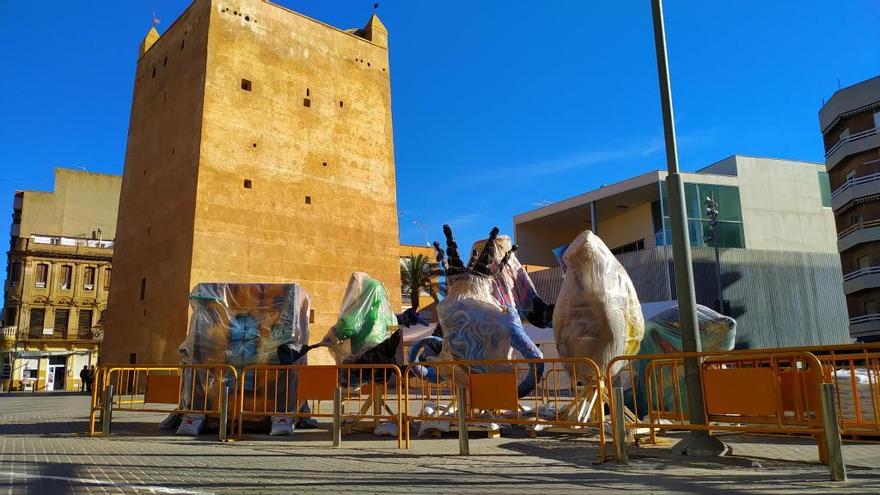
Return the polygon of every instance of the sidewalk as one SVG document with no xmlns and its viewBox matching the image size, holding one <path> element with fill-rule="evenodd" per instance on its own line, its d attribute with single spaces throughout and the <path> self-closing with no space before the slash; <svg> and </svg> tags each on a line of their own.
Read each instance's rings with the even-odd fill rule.
<svg viewBox="0 0 880 495">
<path fill-rule="evenodd" d="M 414 439 L 410 451 L 397 451 L 395 441 L 362 434 L 343 437 L 342 448 L 332 448 L 326 431 L 299 432 L 293 437 L 249 436 L 243 441 L 220 445 L 213 434 L 197 438 L 177 437 L 157 430 L 158 415 L 117 414 L 114 418 L 114 435 L 107 439 L 85 437 L 87 398 L 83 396 L 7 396 L 0 399 L 0 492 L 11 487 L 11 493 L 348 493 L 557 493 L 588 490 L 592 493 L 837 493 L 880 493 L 880 445 L 856 444 L 845 447 L 851 482 L 829 483 L 827 468 L 818 462 L 815 444 L 798 438 L 725 437 L 738 456 L 720 459 L 694 459 L 673 455 L 668 448 L 655 447 L 630 449 L 630 466 L 595 465 L 599 454 L 594 442 L 575 436 L 544 436 L 532 440 L 521 434 L 494 440 L 472 435 L 470 457 L 459 457 L 457 439 L 453 436 L 438 439 Z"/>
</svg>

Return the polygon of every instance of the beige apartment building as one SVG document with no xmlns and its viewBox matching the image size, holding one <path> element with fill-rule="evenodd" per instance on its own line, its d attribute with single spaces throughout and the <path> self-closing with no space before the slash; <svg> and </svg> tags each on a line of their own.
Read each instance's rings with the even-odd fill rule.
<svg viewBox="0 0 880 495">
<path fill-rule="evenodd" d="M 693 250 L 695 281 L 698 302 L 732 316 L 738 320 L 737 345 L 742 348 L 761 348 L 850 342 L 830 190 L 824 164 L 818 163 L 735 155 L 691 173 L 683 173 L 689 233 Z M 676 299 L 665 171 L 653 171 L 514 216 L 518 258 L 524 263 L 558 267 L 555 250 L 571 242 L 577 234 L 589 228 L 599 235 L 630 273 L 641 302 L 656 302 Z M 542 296 L 552 303 L 561 285 L 562 269 L 552 268 L 531 274 Z M 706 198 L 716 201 L 719 217 L 714 234 L 705 207 Z M 714 249 L 719 247 L 720 266 L 716 265 Z"/>
<path fill-rule="evenodd" d="M 20 191 L 15 194 L 8 256 L 3 317 L 3 338 L 0 344 L 0 387 L 16 390 L 78 390 L 80 385 L 79 373 L 83 366 L 97 363 L 101 340 L 101 317 L 106 307 L 110 282 L 117 207 L 121 182 L 121 177 L 56 168 L 54 191 Z"/>
<path fill-rule="evenodd" d="M 346 285 L 353 271 L 364 271 L 384 283 L 396 309 L 400 306 L 399 250 L 392 131 L 388 32 L 374 14 L 363 28 L 341 30 L 269 2 L 257 0 L 197 0 L 161 34 L 152 29 L 141 46 L 137 62 L 114 260 L 114 280 L 107 316 L 104 350 L 107 362 L 177 362 L 189 319 L 188 294 L 200 282 L 259 283 L 297 283 L 311 294 L 311 341 L 319 341 L 336 321 Z M 309 353 L 312 362 L 328 361 L 329 355 Z"/>
<path fill-rule="evenodd" d="M 819 121 L 826 153 L 826 164 L 832 190 L 831 201 L 836 219 L 837 235 L 837 247 L 840 253 L 849 318 L 850 331 L 853 336 L 864 342 L 880 341 L 880 76 L 836 91 L 819 112 Z"/>
</svg>

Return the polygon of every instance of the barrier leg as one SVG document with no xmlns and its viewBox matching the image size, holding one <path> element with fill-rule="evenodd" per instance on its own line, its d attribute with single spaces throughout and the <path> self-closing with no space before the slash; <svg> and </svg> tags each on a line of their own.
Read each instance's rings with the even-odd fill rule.
<svg viewBox="0 0 880 495">
<path fill-rule="evenodd" d="M 613 392 L 613 398 L 611 402 L 612 416 L 612 432 L 615 451 L 615 457 L 616 463 L 624 465 L 628 463 L 628 455 L 626 443 L 625 410 L 623 394 L 623 387 L 614 387 Z"/>
<path fill-rule="evenodd" d="M 224 442 L 227 440 L 228 408 L 229 404 L 229 388 L 224 386 L 221 390 L 220 407 L 219 441 Z"/>
<path fill-rule="evenodd" d="M 112 406 L 114 390 L 113 384 L 106 387 L 102 416 L 102 432 L 104 437 L 109 437 L 112 413 Z"/>
<path fill-rule="evenodd" d="M 842 449 L 842 444 L 835 402 L 835 394 L 833 384 L 827 383 L 821 383 L 822 418 L 825 437 L 825 444 L 827 451 L 828 462 L 831 474 L 832 481 L 847 481 L 847 475 Z"/>
<path fill-rule="evenodd" d="M 341 443 L 342 429 L 342 388 L 338 386 L 334 389 L 333 412 L 333 429 L 332 433 L 333 437 L 333 447 L 339 447 Z"/>
<path fill-rule="evenodd" d="M 458 435 L 459 437 L 460 455 L 469 455 L 469 441 L 468 434 L 467 411 L 467 400 L 465 387 L 459 385 L 457 392 Z"/>
</svg>

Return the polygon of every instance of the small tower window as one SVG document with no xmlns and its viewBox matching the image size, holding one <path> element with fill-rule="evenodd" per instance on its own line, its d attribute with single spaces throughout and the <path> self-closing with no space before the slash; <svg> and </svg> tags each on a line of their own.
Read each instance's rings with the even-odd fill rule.
<svg viewBox="0 0 880 495">
<path fill-rule="evenodd" d="M 244 179 L 244 183 L 243 184 L 245 189 L 252 189 L 252 180 L 248 179 Z"/>
<path fill-rule="evenodd" d="M 245 79 L 241 79 L 241 89 L 247 91 L 251 91 L 252 89 L 252 82 L 249 80 Z"/>
<path fill-rule="evenodd" d="M 342 108 L 344 107 L 344 103 L 341 99 L 339 102 L 339 107 Z"/>
<path fill-rule="evenodd" d="M 308 87 L 306 90 L 306 96 L 309 97 L 310 95 L 310 90 Z"/>
<path fill-rule="evenodd" d="M 304 106 L 306 107 L 310 107 L 310 99 L 308 98 L 304 98 L 303 103 Z"/>
<path fill-rule="evenodd" d="M 310 196 L 305 196 L 305 204 L 306 204 L 310 205 L 312 201 Z"/>
</svg>

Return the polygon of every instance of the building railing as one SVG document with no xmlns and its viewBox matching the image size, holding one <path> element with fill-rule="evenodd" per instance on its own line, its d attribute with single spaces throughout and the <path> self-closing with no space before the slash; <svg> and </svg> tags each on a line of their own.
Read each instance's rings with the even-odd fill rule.
<svg viewBox="0 0 880 495">
<path fill-rule="evenodd" d="M 94 248 L 105 248 L 112 249 L 115 241 L 111 240 L 97 239 L 85 237 L 56 236 L 48 235 L 30 235 L 30 240 L 36 244 L 44 244 L 51 245 L 68 246 L 72 247 L 79 246 Z"/>
<path fill-rule="evenodd" d="M 20 340 L 95 340 L 95 334 L 93 329 L 80 329 L 70 333 L 66 330 L 62 331 L 54 331 L 50 334 L 44 333 L 42 328 L 38 329 L 34 329 L 24 330 L 18 333 Z M 10 329 L 10 336 L 7 338 L 14 338 L 16 327 L 4 328 L 4 337 L 7 337 L 6 331 Z"/>
<path fill-rule="evenodd" d="M 851 325 L 858 324 L 867 323 L 876 321 L 880 321 L 880 314 L 873 313 L 875 314 L 868 314 L 849 318 L 849 322 Z"/>
<path fill-rule="evenodd" d="M 825 154 L 826 158 L 830 156 L 841 147 L 845 144 L 851 142 L 856 141 L 878 134 L 879 130 L 876 128 L 872 128 L 867 130 L 852 134 L 841 139 L 833 146 L 827 150 Z"/>
<path fill-rule="evenodd" d="M 860 277 L 868 275 L 880 274 L 880 266 L 872 266 L 859 269 L 848 273 L 843 276 L 843 280 L 846 281 L 853 280 Z"/>
<path fill-rule="evenodd" d="M 841 239 L 848 235 L 852 233 L 860 230 L 867 229 L 880 226 L 880 219 L 875 220 L 865 221 L 854 224 L 849 227 L 838 233 L 838 239 Z"/>
<path fill-rule="evenodd" d="M 880 173 L 875 173 L 869 175 L 847 179 L 846 182 L 839 187 L 831 193 L 831 199 L 835 198 L 851 187 L 863 184 L 880 181 Z"/>
<path fill-rule="evenodd" d="M 14 340 L 16 337 L 17 328 L 13 326 L 7 327 L 2 327 L 2 338 L 8 340 Z"/>
</svg>

